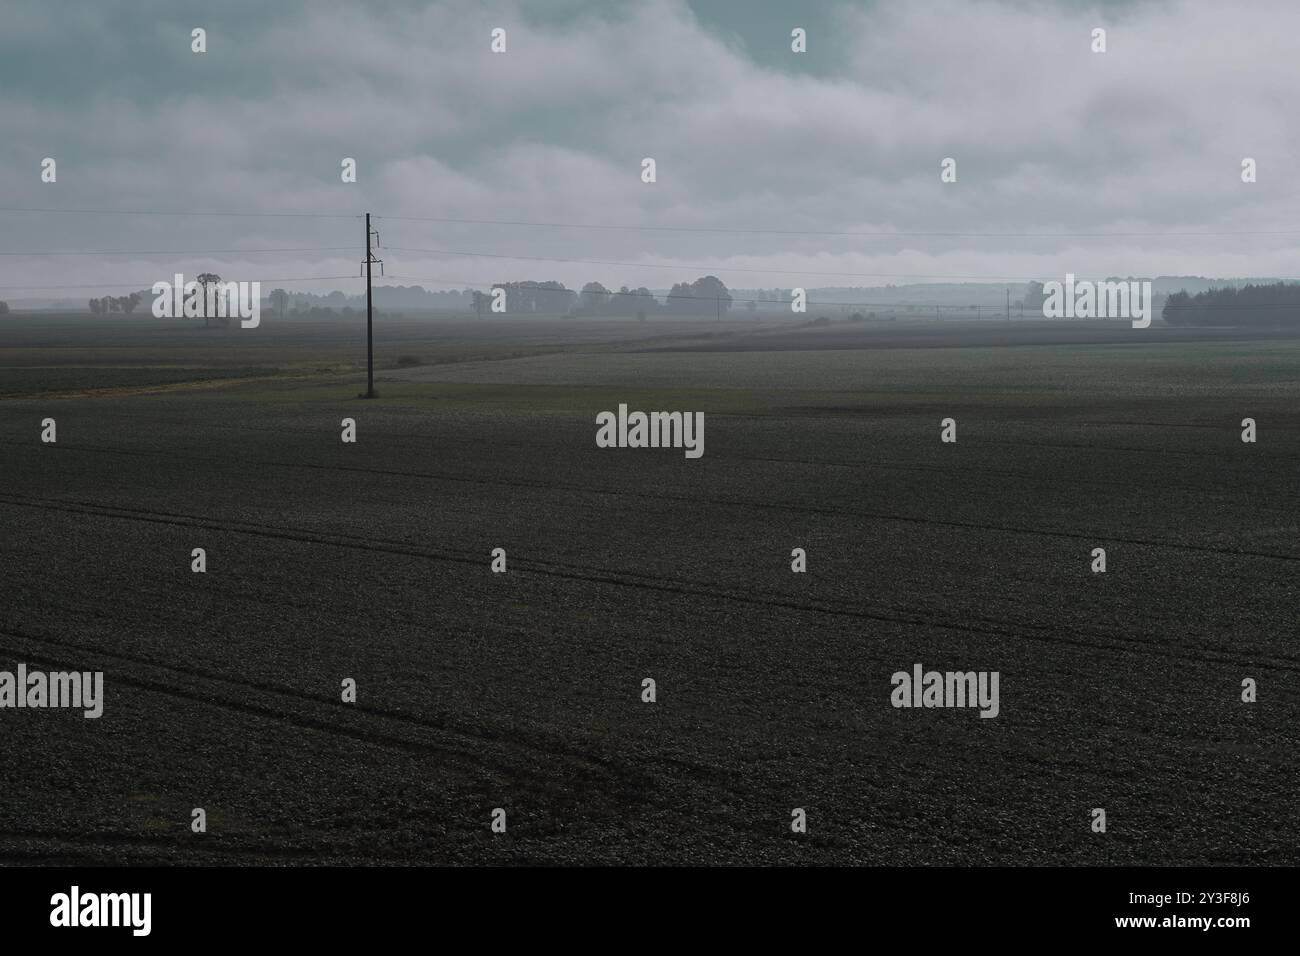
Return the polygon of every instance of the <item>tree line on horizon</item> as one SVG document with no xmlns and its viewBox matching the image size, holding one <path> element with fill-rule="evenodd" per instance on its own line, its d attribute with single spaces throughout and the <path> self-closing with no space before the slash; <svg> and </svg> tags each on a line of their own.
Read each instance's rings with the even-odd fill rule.
<svg viewBox="0 0 1300 956">
<path fill-rule="evenodd" d="M 129 314 L 134 311 L 141 301 L 141 294 L 137 292 L 127 296 L 113 297 L 107 296 L 100 298 L 91 298 L 88 303 L 90 312 L 94 314 L 121 313 Z"/>
<path fill-rule="evenodd" d="M 717 276 L 708 275 L 691 282 L 675 283 L 662 300 L 647 287 L 610 289 L 598 282 L 589 282 L 576 291 L 557 281 L 526 281 L 497 283 L 491 288 L 504 290 L 505 314 L 636 316 L 642 320 L 652 315 L 720 315 L 730 311 L 735 301 L 730 291 Z M 1161 314 L 1166 323 L 1177 326 L 1273 326 L 1300 323 L 1300 283 L 1279 282 L 1214 288 L 1192 294 L 1184 290 L 1168 295 Z M 274 314 L 318 318 L 350 314 L 354 310 L 345 306 L 337 314 L 333 308 L 307 307 L 301 296 L 276 288 L 264 299 Z M 142 292 L 89 299 L 88 304 L 91 314 L 132 314 L 143 300 Z M 494 296 L 489 292 L 465 290 L 469 306 L 481 315 L 491 315 Z M 1041 307 L 1043 285 L 1037 281 L 1028 283 L 1024 296 L 1013 305 L 1023 304 L 1027 312 Z M 340 305 L 348 300 L 343 293 L 334 292 L 325 299 Z M 0 301 L 0 316 L 9 313 L 9 305 Z M 205 274 L 201 279 L 219 281 L 215 275 Z M 756 303 L 748 303 L 751 313 Z"/>
<path fill-rule="evenodd" d="M 720 314 L 730 311 L 734 297 L 717 276 L 702 276 L 695 281 L 674 284 L 663 300 L 646 287 L 610 289 L 598 282 L 590 282 L 575 291 L 556 281 L 525 281 L 496 283 L 491 288 L 504 290 L 505 314 L 592 315 L 624 315 L 645 318 L 653 314 L 681 315 Z M 274 315 L 315 316 L 335 315 L 334 308 L 317 306 L 317 300 L 339 307 L 342 314 L 351 313 L 345 294 L 336 291 L 324 297 L 308 294 L 292 294 L 281 288 L 275 288 L 263 299 Z M 128 296 L 91 298 L 88 303 L 91 314 L 130 313 L 144 300 L 141 292 L 134 292 Z M 481 315 L 492 314 L 493 293 L 476 290 L 465 290 L 466 304 Z M 220 277 L 206 272 L 196 280 L 205 290 L 208 283 L 220 281 Z M 382 298 L 384 287 L 378 287 L 375 298 Z"/>
<path fill-rule="evenodd" d="M 1268 326 L 1296 324 L 1300 319 L 1300 283 L 1277 282 L 1271 284 L 1211 289 L 1191 295 L 1184 291 L 1169 294 L 1161 314 L 1166 323 L 1177 326 Z"/>
<path fill-rule="evenodd" d="M 504 290 L 505 314 L 521 314 L 635 316 L 643 319 L 653 314 L 682 315 L 723 314 L 731 308 L 734 298 L 720 279 L 710 274 L 691 282 L 674 284 L 662 303 L 646 286 L 631 289 L 625 285 L 615 292 L 598 282 L 589 282 L 579 290 L 573 290 L 556 281 L 497 282 L 492 288 Z M 491 292 L 475 291 L 471 293 L 471 306 L 480 314 L 490 314 L 494 297 Z"/>
</svg>

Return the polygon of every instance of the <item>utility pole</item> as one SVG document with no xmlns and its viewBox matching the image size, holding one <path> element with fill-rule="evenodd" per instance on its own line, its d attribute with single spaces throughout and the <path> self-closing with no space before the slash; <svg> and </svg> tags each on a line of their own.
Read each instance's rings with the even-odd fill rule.
<svg viewBox="0 0 1300 956">
<path fill-rule="evenodd" d="M 1009 300 L 1010 292 L 1009 286 L 1006 290 L 1006 317 L 1007 321 L 1010 321 L 1010 304 Z"/>
<path fill-rule="evenodd" d="M 720 323 L 721 316 L 720 301 L 720 295 L 715 294 L 715 303 L 717 319 Z"/>
<path fill-rule="evenodd" d="M 367 296 L 367 390 L 363 398 L 372 399 L 376 397 L 373 382 L 373 306 L 372 283 L 372 264 L 377 263 L 381 264 L 381 275 L 383 274 L 382 261 L 373 255 L 371 244 L 372 235 L 378 242 L 378 233 L 372 229 L 370 224 L 371 214 L 366 213 L 366 249 L 365 272 Z"/>
</svg>

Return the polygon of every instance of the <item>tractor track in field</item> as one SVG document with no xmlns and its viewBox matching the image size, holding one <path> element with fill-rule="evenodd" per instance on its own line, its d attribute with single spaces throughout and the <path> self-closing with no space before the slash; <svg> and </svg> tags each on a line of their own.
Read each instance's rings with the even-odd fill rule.
<svg viewBox="0 0 1300 956">
<path fill-rule="evenodd" d="M 546 491 L 557 490 L 582 494 L 710 504 L 726 507 L 749 508 L 834 517 L 847 516 L 877 521 L 1092 542 L 1103 540 L 1140 546 L 1211 554 L 1226 557 L 1244 557 L 1291 562 L 1300 561 L 1300 554 L 1232 548 L 1113 534 L 1109 532 L 1027 528 L 1021 526 L 925 517 L 879 511 L 778 502 L 766 502 L 696 495 L 675 495 L 658 492 L 642 492 L 539 481 L 479 477 L 397 469 L 245 458 L 242 463 L 272 467 L 373 475 Z M 60 444 L 55 447 L 61 450 L 143 457 L 160 457 L 210 464 L 226 464 L 230 459 L 157 451 Z M 734 460 L 797 464 L 815 464 L 828 467 L 870 467 L 874 465 L 782 458 L 733 456 Z M 980 469 L 908 464 L 897 467 L 931 471 L 942 474 L 967 475 Z M 997 469 L 984 469 L 987 474 L 997 477 L 1035 477 Z M 1081 483 L 1072 476 L 1063 476 L 1061 481 L 1076 486 Z M 1106 487 L 1107 483 L 1098 481 L 1097 486 Z"/>
<path fill-rule="evenodd" d="M 650 500 L 679 501 L 703 501 L 726 506 L 751 507 L 814 514 L 843 514 L 895 521 L 910 520 L 904 516 L 837 508 L 829 509 L 793 503 L 748 501 L 588 487 L 578 485 L 522 481 L 387 468 L 256 459 L 251 464 L 279 468 L 333 471 L 461 483 L 552 490 L 594 495 L 635 497 Z M 1112 483 L 1102 478 L 1087 478 L 1065 473 L 1050 475 L 966 463 L 959 467 L 884 459 L 845 461 L 814 458 L 763 456 L 714 453 L 709 460 L 745 464 L 755 463 L 857 470 L 866 473 L 879 469 L 967 478 L 974 476 L 999 479 L 1016 479 L 1046 488 L 1109 490 Z M 164 457 L 170 461 L 187 461 L 205 464 L 225 464 L 227 459 L 176 452 L 61 443 L 57 450 L 131 457 Z M 1161 487 L 1165 492 L 1180 491 L 1208 498 L 1234 497 L 1233 488 L 1210 489 L 1187 483 L 1176 485 L 1164 480 Z M 1030 535 L 1096 538 L 1096 534 L 1000 527 L 992 529 Z M 1300 506 L 1300 488 L 1294 493 L 1272 488 L 1269 500 L 1279 503 L 1291 502 Z M 1171 542 L 1128 541 L 1168 547 L 1194 549 L 1198 546 Z M 532 443 L 508 443 L 497 447 L 542 449 L 543 445 Z M 1294 557 L 1286 554 L 1255 552 L 1255 556 L 1285 559 Z M 10 440 L 0 444 L 24 448 L 31 443 Z M 1092 446 L 1071 446 L 1084 450 L 1130 451 L 1130 449 L 1096 449 Z M 438 439 L 439 444 L 452 440 L 465 444 L 480 444 L 465 439 Z M 1271 456 L 1270 460 L 1299 461 L 1288 456 Z M 1032 443 L 1022 443 L 1030 447 L 1049 447 Z"/>
<path fill-rule="evenodd" d="M 564 799 L 575 785 L 586 798 L 601 792 L 606 808 L 619 815 L 638 805 L 675 813 L 683 806 L 669 795 L 686 781 L 741 803 L 749 792 L 725 769 L 667 753 L 638 753 L 637 764 L 580 750 L 553 738 L 518 730 L 492 731 L 442 716 L 422 716 L 360 702 L 346 705 L 296 689 L 264 681 L 255 681 L 128 653 L 101 649 L 3 626 L 0 631 L 0 651 L 48 669 L 103 670 L 115 683 L 189 703 L 357 741 L 365 745 L 438 758 L 441 767 L 454 760 L 456 769 L 468 776 L 490 770 L 518 787 L 520 780 L 536 792 Z M 763 835 L 769 830 L 765 820 L 737 818 L 729 810 L 700 807 L 697 812 L 716 820 L 720 832 L 727 830 Z M 134 834 L 115 834 L 107 842 L 164 849 L 178 846 L 174 840 Z M 269 850 L 261 845 L 249 848 L 228 847 L 220 852 L 238 855 L 290 854 L 317 857 L 320 851 Z M 97 835 L 44 834 L 79 845 L 104 846 Z M 41 833 L 0 829 L 0 839 L 39 839 Z M 533 830 L 538 835 L 555 835 L 548 827 Z M 836 846 L 842 841 L 829 835 L 823 842 Z M 0 849 L 0 860 L 10 854 Z"/>
<path fill-rule="evenodd" d="M 583 583 L 642 589 L 772 609 L 838 616 L 852 619 L 953 631 L 1057 645 L 1065 644 L 1095 651 L 1129 653 L 1195 663 L 1267 666 L 1281 671 L 1300 672 L 1300 657 L 1274 655 L 1266 660 L 1255 656 L 1237 657 L 1226 653 L 1190 652 L 1154 641 L 1062 624 L 1045 625 L 1017 622 L 984 615 L 945 619 L 904 609 L 873 609 L 757 596 L 655 575 L 597 569 L 571 563 L 514 558 L 512 564 L 516 571 Z M 477 567 L 483 566 L 484 559 L 477 554 L 427 548 L 400 541 L 335 532 L 318 532 L 253 522 L 230 522 L 207 517 L 5 493 L 0 493 L 0 505 L 22 507 L 239 534 L 304 544 L 314 544 L 378 553 L 388 553 Z M 1223 554 L 1239 554 L 1221 549 L 1199 548 Z"/>
<path fill-rule="evenodd" d="M 246 716 L 269 719 L 334 736 L 348 737 L 365 744 L 460 761 L 465 768 L 517 772 L 523 761 L 488 757 L 487 749 L 564 761 L 590 785 L 625 792 L 640 792 L 652 781 L 649 775 L 595 757 L 554 740 L 485 731 L 439 717 L 422 716 L 360 702 L 345 705 L 299 690 L 264 681 L 255 681 L 118 651 L 112 651 L 6 627 L 0 630 L 10 652 L 21 651 L 21 659 L 44 666 L 77 670 L 103 670 L 113 674 L 114 680 L 139 689 L 230 711 Z M 14 640 L 36 649 L 35 653 L 13 646 Z M 107 667 L 94 667 L 97 658 L 109 662 Z M 77 664 L 70 663 L 69 653 L 83 659 Z M 421 739 L 420 735 L 435 735 L 439 740 Z"/>
</svg>

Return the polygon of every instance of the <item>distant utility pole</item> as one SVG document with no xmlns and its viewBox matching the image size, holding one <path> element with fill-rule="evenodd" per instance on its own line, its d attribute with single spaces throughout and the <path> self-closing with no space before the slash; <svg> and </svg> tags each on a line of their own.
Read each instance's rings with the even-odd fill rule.
<svg viewBox="0 0 1300 956">
<path fill-rule="evenodd" d="M 720 295 L 715 295 L 715 303 L 717 319 L 720 323 L 721 314 L 720 301 Z"/>
<path fill-rule="evenodd" d="M 1006 290 L 1006 317 L 1007 321 L 1010 321 L 1010 303 L 1009 299 L 1010 295 L 1010 291 L 1009 286 Z"/>
<path fill-rule="evenodd" d="M 372 229 L 370 224 L 371 214 L 366 213 L 366 249 L 365 272 L 367 291 L 367 391 L 363 398 L 372 399 L 376 397 L 373 382 L 373 307 L 372 284 L 372 265 L 376 263 L 381 264 L 381 275 L 383 274 L 382 261 L 374 256 L 371 245 L 372 235 L 378 243 L 378 233 Z"/>
</svg>

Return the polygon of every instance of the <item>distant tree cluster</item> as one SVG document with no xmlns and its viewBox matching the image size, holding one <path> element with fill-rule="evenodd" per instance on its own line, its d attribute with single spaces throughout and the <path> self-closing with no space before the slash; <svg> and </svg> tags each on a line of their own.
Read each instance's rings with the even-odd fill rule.
<svg viewBox="0 0 1300 956">
<path fill-rule="evenodd" d="M 133 293 L 128 296 L 93 298 L 89 300 L 89 311 L 94 314 L 123 313 L 132 313 L 141 301 L 140 293 Z"/>
<path fill-rule="evenodd" d="M 1027 312 L 1041 314 L 1046 298 L 1044 283 L 1037 281 L 1030 281 L 1024 294 L 1018 304 Z"/>
<path fill-rule="evenodd" d="M 607 289 L 599 282 L 591 282 L 584 286 L 579 297 L 579 303 L 571 312 L 576 315 L 637 316 L 642 318 L 660 311 L 660 304 L 651 291 L 644 287 L 632 289 L 625 285 L 615 291 Z"/>
<path fill-rule="evenodd" d="M 724 313 L 729 310 L 732 303 L 732 297 L 724 284 L 715 276 L 704 276 L 691 283 L 680 283 L 673 286 L 665 302 L 665 310 L 670 313 L 681 314 L 697 314 L 713 312 Z"/>
<path fill-rule="evenodd" d="M 560 283 L 553 281 L 525 281 L 498 284 L 500 288 L 504 288 L 506 293 L 507 310 L 512 313 L 565 314 L 574 308 L 577 298 L 577 294 Z M 482 305 L 481 311 L 489 311 L 490 302 Z"/>
<path fill-rule="evenodd" d="M 282 288 L 277 288 L 271 292 L 268 298 L 272 309 L 282 319 L 290 300 L 289 294 Z"/>
<path fill-rule="evenodd" d="M 1300 284 L 1280 282 L 1266 285 L 1247 285 L 1237 288 L 1211 289 L 1192 295 L 1182 291 L 1168 295 L 1162 314 L 1167 323 L 1178 326 L 1265 326 L 1288 325 L 1300 322 Z"/>
<path fill-rule="evenodd" d="M 693 315 L 701 314 L 710 315 L 724 313 L 731 308 L 733 298 L 722 281 L 715 276 L 704 276 L 694 282 L 674 285 L 663 303 L 646 287 L 631 289 L 625 285 L 614 291 L 597 282 L 589 282 L 576 292 L 555 281 L 537 282 L 506 282 L 494 284 L 493 288 L 505 289 L 506 314 L 524 314 L 634 316 L 643 319 L 652 314 Z M 490 314 L 493 295 L 476 290 L 471 296 L 471 306 L 482 315 Z"/>
<path fill-rule="evenodd" d="M 491 289 L 504 289 L 505 313 L 514 315 L 635 316 L 642 319 L 654 314 L 713 315 L 731 310 L 734 296 L 716 276 L 705 276 L 691 283 L 678 283 L 662 301 L 647 287 L 608 289 L 598 282 L 591 282 L 579 289 L 571 289 L 557 281 L 515 281 L 494 283 L 490 289 L 431 292 L 419 286 L 375 286 L 374 304 L 388 308 L 472 310 L 483 316 L 490 316 L 494 299 Z M 307 317 L 346 314 L 346 307 L 358 308 L 364 315 L 365 296 L 347 295 L 337 290 L 323 295 L 276 289 L 263 299 L 264 312 L 280 317 Z M 772 301 L 789 301 L 788 289 L 783 299 L 777 295 Z"/>
<path fill-rule="evenodd" d="M 734 296 L 717 276 L 704 276 L 692 282 L 674 284 L 662 302 L 648 287 L 629 288 L 626 284 L 614 292 L 598 282 L 589 282 L 577 291 L 557 281 L 521 281 L 496 283 L 490 288 L 504 290 L 505 313 L 512 315 L 634 316 L 643 320 L 652 315 L 720 315 L 731 310 Z M 262 301 L 264 311 L 279 318 L 323 319 L 335 316 L 364 315 L 364 295 L 356 312 L 350 304 L 358 300 L 336 291 L 323 295 L 292 293 L 276 287 Z M 389 307 L 407 302 L 412 309 L 427 308 L 430 294 L 420 287 L 376 287 L 374 298 Z M 469 308 L 484 316 L 492 314 L 493 292 L 468 289 L 447 299 L 457 309 Z M 92 313 L 131 311 L 140 300 L 138 293 L 128 297 L 89 300 Z M 221 277 L 206 272 L 195 279 L 204 292 Z M 757 303 L 751 301 L 745 306 L 751 315 L 757 311 Z"/>
<path fill-rule="evenodd" d="M 8 303 L 0 300 L 0 315 L 5 315 L 9 313 L 10 309 Z"/>
</svg>

